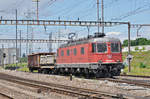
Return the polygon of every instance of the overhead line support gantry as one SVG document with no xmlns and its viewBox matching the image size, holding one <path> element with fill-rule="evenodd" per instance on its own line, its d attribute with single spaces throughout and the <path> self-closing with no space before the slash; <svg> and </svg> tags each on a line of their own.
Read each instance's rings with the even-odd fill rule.
<svg viewBox="0 0 150 99">
<path fill-rule="evenodd" d="M 94 27 L 100 25 L 98 26 L 102 26 L 104 25 L 106 27 L 116 26 L 117 25 L 128 24 L 128 22 L 105 22 L 91 21 L 73 21 L 59 20 L 12 20 L 8 19 L 10 20 L 0 20 L 0 25 L 16 25 L 16 21 L 17 23 L 17 25 L 36 25 L 51 26 L 92 26 Z"/>
</svg>

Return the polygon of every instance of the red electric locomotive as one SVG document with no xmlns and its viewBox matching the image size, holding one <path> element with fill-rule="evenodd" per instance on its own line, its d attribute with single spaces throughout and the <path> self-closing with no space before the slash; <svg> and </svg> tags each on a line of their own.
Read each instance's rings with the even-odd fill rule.
<svg viewBox="0 0 150 99">
<path fill-rule="evenodd" d="M 57 51 L 57 59 L 56 57 L 57 64 L 56 68 L 57 72 L 62 73 L 83 74 L 88 75 L 93 75 L 97 77 L 107 77 L 116 76 L 120 75 L 121 70 L 123 67 L 121 45 L 121 43 L 119 39 L 113 38 L 105 37 L 105 35 L 100 35 L 100 33 L 95 33 L 95 36 L 89 36 L 88 38 L 71 41 L 70 41 L 66 44 L 61 45 L 59 49 Z"/>
</svg>

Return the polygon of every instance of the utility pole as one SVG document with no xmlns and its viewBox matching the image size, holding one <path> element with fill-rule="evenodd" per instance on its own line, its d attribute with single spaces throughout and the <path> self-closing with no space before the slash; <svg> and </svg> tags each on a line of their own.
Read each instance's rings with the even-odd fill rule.
<svg viewBox="0 0 150 99">
<path fill-rule="evenodd" d="M 88 32 L 88 36 L 89 38 L 90 30 L 89 26 L 88 25 L 87 28 Z"/>
<path fill-rule="evenodd" d="M 141 36 L 140 34 L 139 36 L 139 31 L 142 27 L 141 25 L 137 30 L 137 37 Z"/>
<path fill-rule="evenodd" d="M 33 53 L 33 42 L 31 42 L 31 53 Z M 34 38 L 34 32 L 32 27 L 32 41 Z"/>
<path fill-rule="evenodd" d="M 29 43 L 29 53 L 30 55 L 33 51 L 33 45 L 32 41 L 30 42 Z M 32 33 L 31 34 L 31 40 L 33 40 L 33 28 L 31 28 Z"/>
<path fill-rule="evenodd" d="M 37 3 L 37 20 L 39 20 L 39 4 L 40 0 L 34 0 L 32 1 Z"/>
<path fill-rule="evenodd" d="M 2 61 L 1 59 L 2 63 L 2 67 L 4 68 L 4 56 L 3 58 L 4 50 L 4 45 L 2 43 L 2 55 L 1 53 L 2 57 Z"/>
<path fill-rule="evenodd" d="M 26 55 L 28 55 L 29 49 L 29 41 L 28 43 L 29 35 L 29 21 L 27 21 L 27 31 L 26 38 L 27 36 L 26 49 Z M 29 10 L 28 11 L 26 14 L 25 12 L 27 20 L 32 20 L 30 19 L 34 13 Z"/>
<path fill-rule="evenodd" d="M 129 65 L 128 72 L 131 72 L 131 59 L 129 58 L 130 54 L 130 29 L 131 25 L 132 24 L 128 23 L 128 63 Z"/>
<path fill-rule="evenodd" d="M 60 41 L 60 28 L 59 26 L 58 38 Z M 60 46 L 60 42 L 58 42 L 58 48 Z M 59 22 L 60 21 L 60 17 L 58 17 Z"/>
<path fill-rule="evenodd" d="M 28 31 L 29 33 L 28 28 L 28 23 L 27 26 L 27 37 L 26 48 L 26 55 L 28 55 Z"/>
<path fill-rule="evenodd" d="M 18 28 L 17 25 L 17 8 L 16 11 L 16 68 L 17 66 L 18 57 L 17 48 L 17 43 L 18 37 L 17 39 L 18 34 L 17 31 L 18 33 L 17 28 Z"/>
<path fill-rule="evenodd" d="M 52 43 L 49 43 L 49 52 L 52 52 Z M 52 40 L 52 31 L 49 35 L 49 41 Z"/>
<path fill-rule="evenodd" d="M 102 33 L 104 33 L 104 23 L 103 25 L 104 19 L 104 4 L 103 0 L 101 0 L 101 8 L 102 12 L 101 10 L 102 16 Z"/>
<path fill-rule="evenodd" d="M 99 16 L 99 0 L 97 0 L 97 19 L 98 23 L 100 19 Z M 98 24 L 98 34 L 99 32 L 99 22 Z"/>
<path fill-rule="evenodd" d="M 22 38 L 21 33 L 21 29 L 20 32 L 20 64 L 21 62 L 21 36 Z"/>
</svg>

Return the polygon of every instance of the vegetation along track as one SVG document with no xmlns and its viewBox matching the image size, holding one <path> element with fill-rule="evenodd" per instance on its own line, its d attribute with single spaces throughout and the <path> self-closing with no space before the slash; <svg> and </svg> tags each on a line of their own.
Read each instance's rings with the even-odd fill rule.
<svg viewBox="0 0 150 99">
<path fill-rule="evenodd" d="M 98 91 L 88 89 L 80 88 L 79 88 L 68 86 L 56 84 L 43 82 L 39 81 L 32 80 L 21 78 L 14 76 L 9 75 L 1 73 L 0 72 L 0 77 L 3 81 L 4 80 L 15 83 L 28 86 L 38 88 L 38 91 L 39 93 L 43 91 L 47 91 L 51 90 L 49 91 L 54 92 L 61 94 L 63 94 L 71 96 L 78 97 L 84 99 L 110 99 L 108 98 L 113 99 L 111 98 L 116 99 L 121 99 L 119 98 L 123 96 L 119 95 L 117 95 L 109 93 Z M 128 99 L 126 98 L 120 98 L 123 99 Z"/>
</svg>

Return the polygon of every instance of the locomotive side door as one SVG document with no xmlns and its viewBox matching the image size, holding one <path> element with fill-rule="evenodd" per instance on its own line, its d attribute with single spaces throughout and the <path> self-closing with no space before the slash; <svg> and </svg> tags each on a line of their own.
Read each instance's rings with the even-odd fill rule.
<svg viewBox="0 0 150 99">
<path fill-rule="evenodd" d="M 93 58 L 95 51 L 96 53 L 96 43 L 89 43 L 88 46 L 88 62 L 91 63 L 93 62 L 93 60 L 94 56 Z"/>
</svg>

